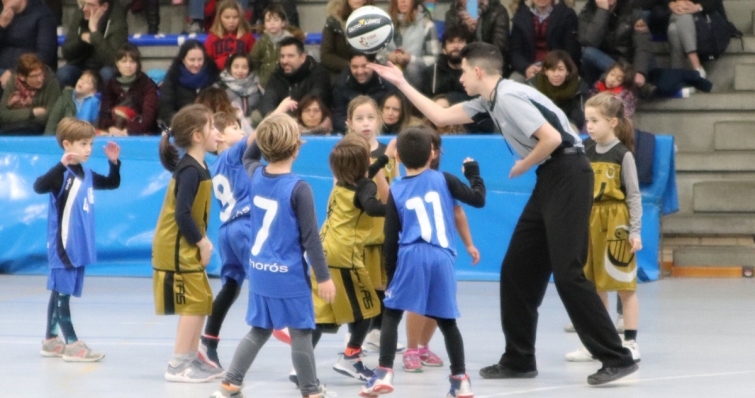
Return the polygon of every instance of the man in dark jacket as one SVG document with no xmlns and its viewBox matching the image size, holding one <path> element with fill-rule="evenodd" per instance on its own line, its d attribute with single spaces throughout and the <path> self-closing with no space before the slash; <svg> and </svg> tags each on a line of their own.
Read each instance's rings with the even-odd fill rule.
<svg viewBox="0 0 755 398">
<path fill-rule="evenodd" d="M 289 112 L 294 110 L 297 103 L 307 94 L 317 95 L 329 108 L 331 104 L 331 89 L 329 72 L 305 52 L 303 43 L 299 39 L 292 37 L 288 37 L 280 41 L 280 57 L 278 66 L 268 82 L 260 104 L 259 110 L 262 116 L 266 116 L 274 111 Z"/>
<path fill-rule="evenodd" d="M 56 74 L 62 87 L 73 86 L 85 69 L 99 70 L 102 79 L 105 83 L 114 76 L 115 55 L 118 48 L 128 40 L 128 29 L 126 21 L 126 12 L 120 0 L 83 0 L 83 7 L 75 12 L 71 20 L 66 38 L 61 48 L 63 57 L 66 61 L 66 65 L 60 68 Z"/>
<path fill-rule="evenodd" d="M 437 61 L 433 66 L 426 69 L 423 73 L 423 78 L 422 93 L 431 98 L 441 94 L 445 94 L 449 97 L 449 101 L 454 103 L 470 99 L 460 81 L 461 73 L 462 75 L 460 51 L 467 45 L 467 34 L 462 30 L 454 28 L 444 30 L 442 38 L 442 52 Z"/>
<path fill-rule="evenodd" d="M 579 15 L 579 40 L 583 47 L 582 62 L 582 70 L 588 84 L 592 85 L 616 60 L 624 60 L 632 64 L 635 72 L 635 81 L 638 86 L 643 87 L 652 61 L 652 55 L 650 45 L 650 32 L 642 17 L 642 11 L 630 0 L 589 0 Z"/>
<path fill-rule="evenodd" d="M 484 42 L 492 44 L 498 48 L 505 57 L 508 51 L 509 42 L 509 14 L 505 7 L 501 4 L 500 0 L 456 0 L 446 14 L 445 19 L 445 29 L 460 29 L 467 34 L 471 41 Z M 478 1 L 478 18 L 472 18 L 468 13 L 466 7 L 466 1 Z M 503 68 L 507 68 L 507 63 L 505 63 Z"/>
<path fill-rule="evenodd" d="M 0 95 L 8 82 L 20 55 L 26 53 L 35 53 L 43 63 L 53 70 L 57 69 L 57 55 L 56 24 L 51 10 L 40 0 L 3 0 L 0 6 Z"/>
<path fill-rule="evenodd" d="M 333 95 L 333 128 L 335 132 L 347 132 L 346 122 L 348 106 L 351 100 L 360 95 L 365 95 L 369 96 L 379 104 L 390 91 L 395 89 L 394 86 L 380 77 L 371 69 L 366 66 L 370 63 L 375 62 L 375 55 L 356 52 L 351 52 L 349 60 L 349 68 L 342 71 L 334 84 Z"/>
</svg>

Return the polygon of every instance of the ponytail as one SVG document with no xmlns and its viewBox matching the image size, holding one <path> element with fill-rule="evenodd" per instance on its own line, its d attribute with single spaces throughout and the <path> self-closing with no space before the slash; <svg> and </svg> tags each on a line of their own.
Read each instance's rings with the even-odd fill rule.
<svg viewBox="0 0 755 398">
<path fill-rule="evenodd" d="M 632 121 L 625 113 L 624 102 L 609 92 L 603 92 L 590 98 L 585 104 L 585 108 L 591 107 L 599 110 L 601 114 L 608 118 L 618 118 L 618 123 L 613 132 L 623 145 L 627 147 L 630 151 L 634 152 L 635 147 L 634 142 L 634 129 Z"/>
<path fill-rule="evenodd" d="M 164 168 L 172 173 L 176 170 L 179 159 L 179 154 L 177 149 L 170 141 L 170 135 L 164 133 L 160 141 L 159 146 L 159 150 L 160 160 Z"/>
<path fill-rule="evenodd" d="M 171 122 L 171 127 L 164 129 L 163 134 L 159 146 L 160 160 L 165 169 L 171 172 L 175 171 L 180 160 L 177 147 L 187 149 L 192 145 L 192 137 L 194 132 L 202 132 L 205 126 L 212 118 L 210 111 L 206 106 L 198 104 L 192 104 L 184 107 L 176 113 Z M 173 143 L 169 140 L 173 137 Z"/>
<path fill-rule="evenodd" d="M 618 124 L 614 131 L 616 136 L 624 146 L 626 146 L 631 152 L 635 153 L 634 136 L 634 129 L 632 121 L 625 115 L 622 117 L 618 118 Z"/>
</svg>

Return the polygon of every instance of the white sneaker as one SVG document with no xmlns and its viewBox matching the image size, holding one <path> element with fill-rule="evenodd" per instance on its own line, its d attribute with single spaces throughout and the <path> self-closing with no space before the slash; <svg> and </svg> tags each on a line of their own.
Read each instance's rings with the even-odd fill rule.
<svg viewBox="0 0 755 398">
<path fill-rule="evenodd" d="M 629 350 L 632 354 L 633 359 L 635 363 L 639 363 L 641 360 L 640 352 L 638 343 L 634 340 L 625 340 L 622 345 Z"/>
<path fill-rule="evenodd" d="M 198 359 L 187 359 L 174 366 L 169 362 L 168 367 L 164 375 L 164 377 L 167 381 L 189 383 L 202 383 L 211 381 L 215 378 L 215 374 L 207 372 L 203 369 L 203 363 Z"/>
<path fill-rule="evenodd" d="M 706 79 L 707 75 L 705 70 L 701 65 L 697 70 L 699 73 L 701 78 Z"/>
<path fill-rule="evenodd" d="M 565 325 L 564 330 L 568 333 L 575 333 L 576 331 L 573 324 L 572 323 L 568 323 L 570 324 Z"/>
<path fill-rule="evenodd" d="M 624 333 L 625 329 L 624 320 L 623 315 L 619 315 L 619 316 L 616 321 L 615 326 L 617 333 L 622 334 Z"/>
<path fill-rule="evenodd" d="M 368 333 L 363 343 L 362 348 L 363 351 L 371 351 L 380 352 L 380 339 L 381 331 L 378 329 L 374 329 Z M 396 351 L 398 353 L 402 352 L 407 348 L 399 342 L 397 342 Z"/>
<path fill-rule="evenodd" d="M 583 346 L 577 350 L 566 354 L 565 357 L 567 361 L 572 362 L 589 362 L 596 361 L 590 352 Z"/>
<path fill-rule="evenodd" d="M 66 345 L 65 349 L 62 355 L 63 361 L 70 362 L 95 362 L 101 360 L 105 355 L 104 353 L 96 352 L 90 349 L 83 341 L 80 340 L 74 343 Z"/>
</svg>

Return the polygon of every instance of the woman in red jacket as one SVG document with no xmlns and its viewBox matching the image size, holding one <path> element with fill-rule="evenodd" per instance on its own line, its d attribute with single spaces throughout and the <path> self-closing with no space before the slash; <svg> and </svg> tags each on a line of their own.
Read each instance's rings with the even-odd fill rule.
<svg viewBox="0 0 755 398">
<path fill-rule="evenodd" d="M 251 27 L 244 17 L 244 12 L 239 2 L 235 0 L 224 0 L 218 5 L 212 26 L 204 44 L 208 55 L 216 64 L 219 70 L 223 69 L 228 56 L 237 53 L 249 54 L 255 42 L 255 39 L 251 32 Z"/>
</svg>

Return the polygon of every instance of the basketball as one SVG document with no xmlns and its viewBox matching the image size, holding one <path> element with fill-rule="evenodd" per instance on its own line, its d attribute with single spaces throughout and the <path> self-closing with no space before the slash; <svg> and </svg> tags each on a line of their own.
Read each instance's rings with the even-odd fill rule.
<svg viewBox="0 0 755 398">
<path fill-rule="evenodd" d="M 380 8 L 373 6 L 363 6 L 354 11 L 347 20 L 345 32 L 346 37 L 351 47 L 358 51 L 371 54 L 377 52 L 386 46 L 393 39 L 393 25 L 389 15 Z"/>
</svg>

